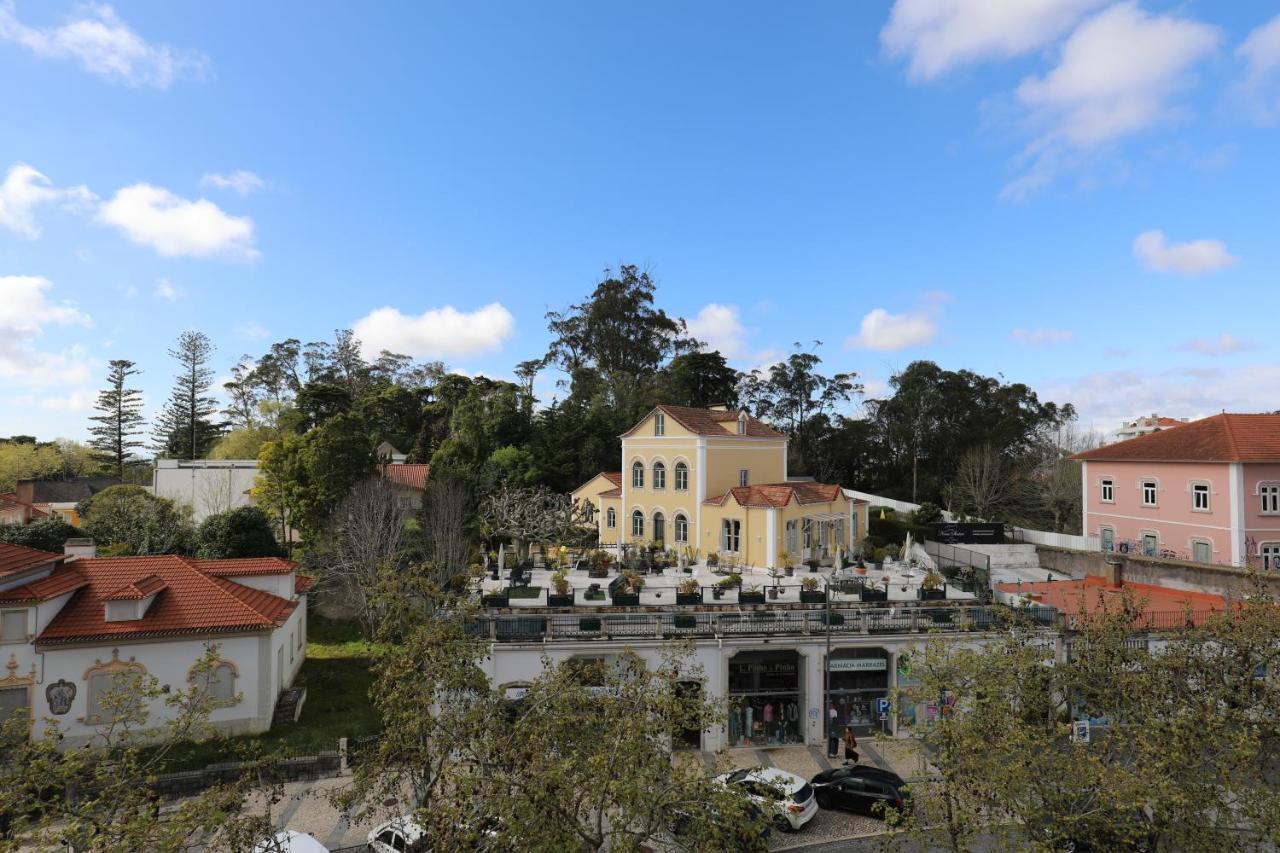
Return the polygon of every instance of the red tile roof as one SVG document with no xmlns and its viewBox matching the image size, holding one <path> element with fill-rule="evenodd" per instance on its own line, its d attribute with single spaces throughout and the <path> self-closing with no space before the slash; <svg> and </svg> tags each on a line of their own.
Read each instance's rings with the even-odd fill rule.
<svg viewBox="0 0 1280 853">
<path fill-rule="evenodd" d="M 63 555 L 48 552 L 8 543 L 0 542 L 0 578 L 47 564 L 51 564 L 64 559 Z"/>
<path fill-rule="evenodd" d="M 619 488 L 623 485 L 623 477 L 622 472 L 618 471 L 619 472 L 601 472 L 599 476 L 603 476 Z"/>
<path fill-rule="evenodd" d="M 728 496 L 732 495 L 739 505 L 745 507 L 764 507 L 775 508 L 787 506 L 793 499 L 799 504 L 825 503 L 836 501 L 844 494 L 839 485 L 810 482 L 795 482 L 791 483 L 754 485 L 743 487 L 736 487 L 723 494 L 706 500 L 706 504 L 723 505 Z"/>
<path fill-rule="evenodd" d="M 48 575 L 40 579 L 8 589 L 0 593 L 0 601 L 7 604 L 46 601 L 80 588 L 87 583 L 84 577 L 72 567 L 65 564 L 61 564 Z"/>
<path fill-rule="evenodd" d="M 299 594 L 308 592 L 314 585 L 316 579 L 303 575 L 297 575 L 295 578 L 295 593 Z"/>
<path fill-rule="evenodd" d="M 166 587 L 167 583 L 157 575 L 153 575 L 131 582 L 111 593 L 103 596 L 104 600 L 112 601 L 123 600 L 140 600 L 158 592 Z"/>
<path fill-rule="evenodd" d="M 1089 576 L 1081 580 L 1026 583 L 997 583 L 994 588 L 1007 593 L 1018 594 L 1029 593 L 1040 604 L 1050 606 L 1069 616 L 1100 612 L 1108 605 L 1119 602 L 1124 590 L 1131 590 L 1136 604 L 1145 602 L 1144 613 L 1176 614 L 1190 608 L 1197 619 L 1202 621 L 1206 613 L 1225 609 L 1225 602 L 1221 595 L 1127 582 L 1118 587 L 1097 576 Z"/>
<path fill-rule="evenodd" d="M 87 581 L 39 636 L 37 643 L 62 643 L 271 630 L 284 622 L 298 603 L 209 574 L 207 561 L 195 561 L 170 555 L 162 556 L 79 559 L 72 565 Z M 113 594 L 131 586 L 141 589 L 154 589 L 157 581 L 164 583 L 142 619 L 106 622 L 104 604 Z"/>
<path fill-rule="evenodd" d="M 662 411 L 686 429 L 698 435 L 726 436 L 736 434 L 736 427 L 731 425 L 739 419 L 739 411 L 664 405 L 658 405 L 654 411 Z M 785 438 L 786 436 L 755 417 L 747 416 L 746 435 L 754 437 Z M 639 427 L 638 423 L 623 435 L 629 435 Z M 731 424 L 727 429 L 723 424 Z"/>
<path fill-rule="evenodd" d="M 622 494 L 622 489 L 619 487 L 599 493 L 598 497 L 605 498 L 620 498 Z"/>
<path fill-rule="evenodd" d="M 293 572 L 297 566 L 296 562 L 274 557 L 257 557 L 214 560 L 208 560 L 192 558 L 188 560 L 202 571 L 213 576 L 222 577 L 281 574 Z"/>
<path fill-rule="evenodd" d="M 394 484 L 420 490 L 425 490 L 429 472 L 430 464 L 420 463 L 395 463 L 380 466 L 383 477 Z"/>
<path fill-rule="evenodd" d="M 1071 458 L 1087 461 L 1246 462 L 1280 462 L 1280 415 L 1264 414 L 1232 414 L 1225 413 L 1180 425 L 1176 428 L 1158 431 L 1077 454 Z"/>
</svg>

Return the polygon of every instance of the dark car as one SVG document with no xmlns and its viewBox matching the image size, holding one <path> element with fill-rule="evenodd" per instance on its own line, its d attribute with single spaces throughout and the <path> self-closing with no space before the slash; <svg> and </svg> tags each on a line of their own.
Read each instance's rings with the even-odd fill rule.
<svg viewBox="0 0 1280 853">
<path fill-rule="evenodd" d="M 825 771 L 814 776 L 811 781 L 818 804 L 822 809 L 841 809 L 884 819 L 889 808 L 904 813 L 910 810 L 910 798 L 906 782 L 898 775 L 890 771 L 871 766 L 855 765 Z"/>
</svg>

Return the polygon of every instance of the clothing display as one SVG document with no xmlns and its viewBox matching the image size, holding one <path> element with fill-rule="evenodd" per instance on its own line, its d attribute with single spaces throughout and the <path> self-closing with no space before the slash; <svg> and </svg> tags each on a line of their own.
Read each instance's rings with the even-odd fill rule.
<svg viewBox="0 0 1280 853">
<path fill-rule="evenodd" d="M 803 742 L 799 724 L 801 715 L 799 703 L 794 698 L 764 697 L 734 697 L 731 701 L 728 719 L 728 731 L 730 743 L 735 746 L 792 744 Z"/>
</svg>

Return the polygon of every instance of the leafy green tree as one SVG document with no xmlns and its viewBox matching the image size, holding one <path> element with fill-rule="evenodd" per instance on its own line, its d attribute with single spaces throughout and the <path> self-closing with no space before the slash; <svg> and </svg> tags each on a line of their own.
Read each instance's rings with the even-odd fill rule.
<svg viewBox="0 0 1280 853">
<path fill-rule="evenodd" d="M 196 535 L 197 555 L 207 559 L 225 559 L 255 557 L 272 557 L 281 555 L 281 549 L 275 538 L 271 521 L 259 507 L 245 506 L 207 517 L 198 527 Z"/>
<path fill-rule="evenodd" d="M 39 442 L 31 437 L 16 437 L 9 439 L 0 439 L 0 491 L 13 492 L 19 479 L 59 480 L 99 473 L 101 469 L 101 460 L 92 448 L 77 442 L 62 439 L 52 442 Z"/>
<path fill-rule="evenodd" d="M 81 535 L 76 528 L 60 517 L 35 522 L 25 525 L 0 525 L 0 541 L 45 551 L 61 553 L 66 540 Z"/>
<path fill-rule="evenodd" d="M 96 540 L 103 555 L 128 555 L 187 554 L 193 551 L 195 530 L 190 520 L 190 508 L 180 507 L 171 499 L 154 496 L 145 487 L 134 485 L 119 485 L 106 488 L 77 505 L 77 512 L 83 520 L 82 529 Z"/>
<path fill-rule="evenodd" d="M 693 351 L 673 357 L 662 371 L 660 382 L 660 403 L 696 407 L 706 407 L 721 403 L 735 409 L 738 403 L 738 388 L 742 374 L 730 367 L 719 352 Z"/>
<path fill-rule="evenodd" d="M 179 336 L 177 346 L 168 352 L 179 364 L 180 368 L 169 400 L 161 411 L 153 428 L 153 437 L 158 451 L 171 458 L 186 459 L 202 459 L 223 431 L 223 425 L 213 420 L 218 411 L 217 401 L 209 394 L 214 375 L 209 363 L 215 348 L 208 337 L 200 332 L 186 331 Z"/>
<path fill-rule="evenodd" d="M 136 437 L 141 435 L 143 422 L 141 391 L 127 387 L 130 377 L 140 373 L 132 362 L 121 358 L 109 361 L 108 387 L 99 393 L 95 408 L 100 414 L 92 416 L 89 431 L 92 437 L 89 444 L 99 454 L 105 465 L 119 477 L 124 476 L 126 466 L 133 458 L 135 449 L 142 447 L 144 443 Z"/>
</svg>

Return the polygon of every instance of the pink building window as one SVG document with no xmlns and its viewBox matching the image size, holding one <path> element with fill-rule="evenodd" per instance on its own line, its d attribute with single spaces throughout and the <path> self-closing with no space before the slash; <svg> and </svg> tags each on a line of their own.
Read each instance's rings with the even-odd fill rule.
<svg viewBox="0 0 1280 853">
<path fill-rule="evenodd" d="M 1280 485 L 1274 484 L 1263 484 L 1259 486 L 1259 491 L 1261 502 L 1261 512 L 1264 514 L 1275 514 L 1280 513 Z"/>
<path fill-rule="evenodd" d="M 1100 501 L 1108 503 L 1114 503 L 1114 480 L 1111 478 L 1103 478 L 1100 482 Z"/>
<path fill-rule="evenodd" d="M 1143 506 L 1157 506 L 1158 485 L 1155 480 L 1143 480 L 1141 484 L 1142 502 Z"/>
<path fill-rule="evenodd" d="M 1192 508 L 1196 511 L 1206 512 L 1210 511 L 1210 489 L 1209 484 L 1197 483 L 1192 485 Z"/>
</svg>

